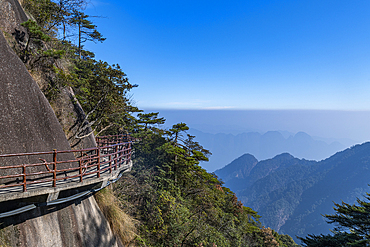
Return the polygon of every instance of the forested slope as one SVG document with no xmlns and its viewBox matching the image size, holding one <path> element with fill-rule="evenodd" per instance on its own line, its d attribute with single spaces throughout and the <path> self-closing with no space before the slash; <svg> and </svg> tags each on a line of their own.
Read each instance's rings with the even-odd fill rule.
<svg viewBox="0 0 370 247">
<path fill-rule="evenodd" d="M 349 203 L 354 203 L 357 197 L 362 197 L 368 189 L 368 179 L 370 175 L 370 143 L 364 143 L 338 153 L 327 159 L 320 162 L 303 160 L 298 159 L 286 154 L 279 155 L 272 159 L 258 162 L 248 175 L 240 179 L 237 171 L 242 170 L 243 164 L 238 164 L 239 158 L 224 168 L 215 172 L 225 179 L 226 185 L 235 190 L 237 195 L 245 205 L 252 207 L 262 216 L 261 222 L 283 233 L 293 236 L 305 236 L 309 234 L 329 233 L 330 225 L 326 224 L 322 214 L 333 214 L 333 202 L 345 201 Z M 231 174 L 236 174 L 231 177 L 224 173 L 226 169 Z M 250 167 L 250 163 L 246 162 L 244 167 Z"/>
</svg>

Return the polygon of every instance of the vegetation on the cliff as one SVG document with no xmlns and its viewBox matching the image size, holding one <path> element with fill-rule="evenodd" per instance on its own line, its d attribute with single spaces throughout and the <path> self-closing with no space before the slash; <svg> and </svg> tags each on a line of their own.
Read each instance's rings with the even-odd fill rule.
<svg viewBox="0 0 370 247">
<path fill-rule="evenodd" d="M 20 45 L 19 54 L 32 73 L 41 74 L 45 82 L 41 87 L 48 100 L 55 101 L 62 87 L 71 87 L 75 94 L 75 101 L 81 105 L 86 114 L 86 118 L 79 122 L 74 138 L 81 139 L 93 133 L 96 135 L 103 134 L 128 132 L 133 120 L 131 113 L 140 111 L 130 103 L 129 91 L 136 86 L 129 83 L 127 77 L 118 64 L 111 65 L 103 61 L 94 60 L 94 53 L 83 49 L 83 43 L 88 41 L 101 42 L 105 40 L 97 30 L 96 26 L 89 20 L 89 16 L 83 13 L 84 1 L 80 0 L 65 0 L 61 1 L 39 0 L 25 0 L 24 5 L 36 21 L 30 20 L 21 25 L 26 27 L 30 37 L 25 45 Z M 91 127 L 92 131 L 86 133 L 86 129 Z M 72 43 L 77 39 L 77 44 Z"/>
<path fill-rule="evenodd" d="M 94 195 L 95 199 L 104 215 L 107 219 L 110 224 L 111 228 L 115 234 L 119 237 L 122 243 L 126 246 L 128 246 L 133 243 L 137 237 L 137 227 L 138 221 L 123 211 L 121 203 L 115 196 L 111 187 L 106 187 Z"/>
<path fill-rule="evenodd" d="M 188 126 L 184 123 L 175 124 L 169 131 L 159 127 L 166 120 L 158 117 L 158 113 L 140 113 L 135 116 L 131 113 L 142 112 L 132 105 L 128 92 L 137 85 L 130 84 L 125 74 L 118 65 L 110 65 L 103 61 L 95 61 L 93 53 L 83 49 L 83 40 L 100 41 L 105 40 L 83 11 L 84 1 L 76 0 L 25 0 L 24 5 L 34 19 L 23 24 L 29 34 L 28 42 L 16 50 L 30 70 L 42 72 L 46 82 L 41 88 L 49 100 L 54 100 L 62 87 L 70 86 L 76 94 L 74 100 L 80 104 L 86 113 L 86 119 L 82 122 L 93 128 L 91 134 L 117 134 L 130 132 L 135 139 L 134 165 L 133 172 L 124 176 L 115 187 L 114 193 L 119 200 L 113 198 L 110 190 L 105 190 L 96 196 L 100 206 L 117 234 L 127 245 L 135 235 L 135 244 L 141 246 L 296 246 L 289 236 L 278 234 L 269 228 L 262 227 L 257 213 L 250 208 L 244 207 L 232 191 L 225 187 L 221 181 L 213 174 L 208 173 L 200 166 L 200 162 L 207 161 L 210 153 L 194 140 L 194 136 L 187 135 Z M 78 43 L 74 44 L 70 37 L 78 36 Z M 131 228 L 129 236 L 123 231 L 127 227 Z M 75 138 L 84 138 L 81 134 L 77 133 Z M 128 219 L 126 215 L 130 215 L 137 220 Z M 138 225 L 138 232 L 134 229 Z"/>
<path fill-rule="evenodd" d="M 134 130 L 133 136 L 138 140 L 135 144 L 135 164 L 132 172 L 119 181 L 115 190 L 117 195 L 123 203 L 126 211 L 133 215 L 141 222 L 140 229 L 140 237 L 137 244 L 141 246 L 296 246 L 292 239 L 286 235 L 280 235 L 269 228 L 264 228 L 260 225 L 258 214 L 250 208 L 243 206 L 232 191 L 225 187 L 221 181 L 213 174 L 208 173 L 198 164 L 202 161 L 206 161 L 210 153 L 194 140 L 194 136 L 187 134 L 188 127 L 183 123 L 176 124 L 169 130 L 160 129 L 158 125 L 163 123 L 164 119 L 158 117 L 158 112 L 148 114 L 140 114 L 138 124 Z"/>
</svg>

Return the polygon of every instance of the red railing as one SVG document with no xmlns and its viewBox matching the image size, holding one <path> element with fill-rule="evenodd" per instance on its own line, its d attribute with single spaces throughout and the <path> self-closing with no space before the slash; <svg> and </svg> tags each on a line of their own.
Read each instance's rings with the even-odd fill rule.
<svg viewBox="0 0 370 247">
<path fill-rule="evenodd" d="M 98 146 L 106 146 L 118 143 L 133 142 L 134 140 L 134 138 L 129 135 L 125 134 L 126 135 L 118 135 L 100 136 L 96 137 L 96 141 Z"/>
<path fill-rule="evenodd" d="M 128 135 L 123 136 L 106 136 L 96 138 L 98 147 L 78 150 L 67 150 L 61 151 L 55 150 L 48 152 L 42 152 L 7 154 L 0 155 L 0 174 L 7 174 L 0 177 L 0 189 L 20 186 L 23 192 L 27 192 L 27 186 L 34 185 L 44 185 L 50 182 L 52 187 L 57 187 L 59 183 L 68 183 L 68 181 L 82 182 L 86 179 L 91 179 L 92 177 L 99 178 L 104 174 L 109 174 L 121 167 L 128 165 L 131 160 L 131 139 Z M 7 164 L 11 158 L 15 161 L 21 158 L 35 159 L 36 158 L 41 161 L 37 163 L 22 164 L 16 165 L 1 166 L 1 159 L 7 159 Z M 63 156 L 73 157 L 63 161 Z"/>
</svg>

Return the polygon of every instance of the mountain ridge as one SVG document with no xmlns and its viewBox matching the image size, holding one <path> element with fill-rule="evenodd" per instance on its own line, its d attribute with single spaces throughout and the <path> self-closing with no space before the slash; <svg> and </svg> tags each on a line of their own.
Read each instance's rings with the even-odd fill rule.
<svg viewBox="0 0 370 247">
<path fill-rule="evenodd" d="M 202 166 L 209 171 L 214 171 L 221 168 L 226 164 L 230 163 L 235 157 L 239 157 L 245 153 L 249 153 L 259 160 L 263 160 L 272 158 L 279 154 L 287 152 L 298 158 L 302 158 L 310 160 L 322 160 L 329 157 L 334 153 L 344 149 L 346 146 L 336 141 L 329 143 L 322 140 L 318 140 L 304 132 L 298 132 L 294 135 L 290 135 L 276 131 L 269 131 L 263 134 L 256 132 L 247 132 L 236 135 L 219 133 L 220 134 L 211 134 L 202 132 L 191 128 L 190 133 L 196 136 L 196 140 L 212 152 L 209 163 L 203 163 Z"/>
<path fill-rule="evenodd" d="M 235 165 L 236 159 L 228 165 L 214 172 L 225 182 L 225 186 L 233 190 L 245 206 L 252 207 L 262 216 L 261 222 L 281 233 L 293 236 L 303 236 L 311 234 L 329 233 L 330 225 L 326 224 L 322 214 L 333 214 L 333 202 L 340 202 L 355 203 L 356 198 L 368 191 L 368 178 L 370 174 L 370 141 L 338 152 L 323 161 L 312 161 L 296 158 L 288 154 L 282 154 L 270 159 L 259 161 L 251 170 L 249 175 L 238 179 L 237 172 L 230 169 L 237 166 L 240 172 L 243 168 L 242 163 Z M 228 177 L 226 170 L 233 175 Z"/>
</svg>

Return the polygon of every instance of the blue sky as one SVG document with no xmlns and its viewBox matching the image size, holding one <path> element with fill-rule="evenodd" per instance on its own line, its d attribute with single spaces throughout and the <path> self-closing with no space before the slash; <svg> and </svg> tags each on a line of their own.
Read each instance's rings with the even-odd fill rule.
<svg viewBox="0 0 370 247">
<path fill-rule="evenodd" d="M 86 44 L 87 48 L 94 51 L 98 59 L 120 64 L 132 83 L 140 86 L 132 91 L 133 98 L 139 108 L 144 109 L 265 109 L 370 110 L 370 0 L 323 0 L 227 1 L 189 0 L 185 1 L 167 0 L 155 1 L 97 0 L 88 7 L 87 14 L 106 17 L 93 19 L 100 31 L 107 40 L 101 44 Z"/>
</svg>

